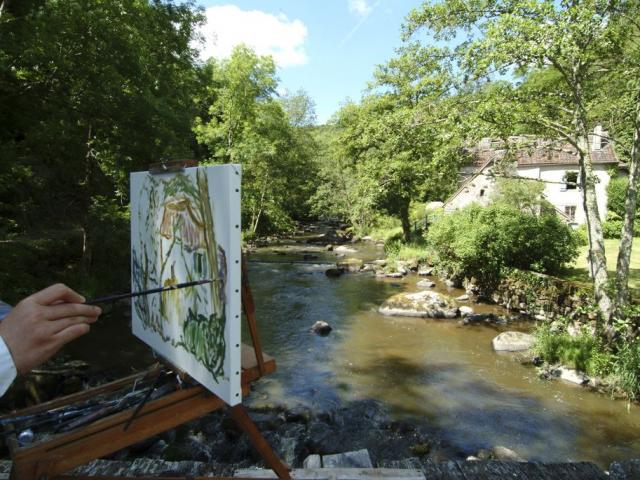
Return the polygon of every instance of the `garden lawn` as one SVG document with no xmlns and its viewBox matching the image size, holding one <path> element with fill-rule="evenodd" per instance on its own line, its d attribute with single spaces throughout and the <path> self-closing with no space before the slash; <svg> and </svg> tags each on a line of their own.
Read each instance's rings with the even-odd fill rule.
<svg viewBox="0 0 640 480">
<path fill-rule="evenodd" d="M 588 274 L 587 259 L 588 246 L 585 246 L 580 249 L 578 257 L 572 266 L 568 268 L 562 276 L 567 279 L 583 282 L 591 282 Z M 640 238 L 634 238 L 632 250 L 629 279 L 629 286 L 634 292 L 636 296 L 640 293 Z M 615 275 L 618 251 L 620 239 L 605 239 L 605 250 L 607 262 L 607 269 L 610 275 Z"/>
</svg>

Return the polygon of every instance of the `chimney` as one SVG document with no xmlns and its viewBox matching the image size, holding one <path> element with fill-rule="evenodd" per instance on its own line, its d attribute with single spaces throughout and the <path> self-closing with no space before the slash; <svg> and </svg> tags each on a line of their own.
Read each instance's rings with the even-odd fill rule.
<svg viewBox="0 0 640 480">
<path fill-rule="evenodd" d="M 606 132 L 605 132 L 599 123 L 594 129 L 593 135 L 590 135 L 591 139 L 591 150 L 593 151 L 600 150 L 606 142 L 603 138 L 603 136 L 606 136 Z"/>
</svg>

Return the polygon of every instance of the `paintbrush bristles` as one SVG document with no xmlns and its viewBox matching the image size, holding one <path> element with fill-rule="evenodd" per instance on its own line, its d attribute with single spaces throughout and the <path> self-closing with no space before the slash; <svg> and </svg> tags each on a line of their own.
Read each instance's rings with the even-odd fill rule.
<svg viewBox="0 0 640 480">
<path fill-rule="evenodd" d="M 112 295 L 95 298 L 85 302 L 86 304 L 109 303 L 129 298 L 157 293 L 195 286 L 201 285 L 215 281 L 220 281 L 218 280 L 204 279 L 200 280 L 165 286 L 138 292 L 134 292 Z"/>
</svg>

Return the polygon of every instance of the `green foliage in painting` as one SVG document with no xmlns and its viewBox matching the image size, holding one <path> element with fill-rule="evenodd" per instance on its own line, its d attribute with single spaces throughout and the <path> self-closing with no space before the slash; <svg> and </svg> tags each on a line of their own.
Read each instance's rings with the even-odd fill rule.
<svg viewBox="0 0 640 480">
<path fill-rule="evenodd" d="M 177 346 L 182 347 L 189 352 L 203 365 L 204 365 L 216 380 L 220 378 L 224 375 L 224 357 L 226 349 L 224 334 L 224 330 L 226 321 L 224 316 L 218 317 L 212 314 L 208 317 L 201 314 L 196 314 L 193 310 L 189 309 L 188 315 L 183 328 L 183 332 L 179 341 L 174 344 Z"/>
</svg>

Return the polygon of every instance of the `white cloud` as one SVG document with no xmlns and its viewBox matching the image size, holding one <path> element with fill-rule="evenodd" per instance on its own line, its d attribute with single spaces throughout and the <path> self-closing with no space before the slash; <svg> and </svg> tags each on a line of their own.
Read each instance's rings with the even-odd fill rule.
<svg viewBox="0 0 640 480">
<path fill-rule="evenodd" d="M 204 38 L 204 43 L 201 47 L 201 57 L 205 59 L 212 57 L 223 58 L 229 57 L 234 47 L 240 44 L 245 44 L 254 49 L 258 55 L 272 55 L 277 65 L 283 67 L 307 64 L 308 59 L 304 46 L 307 35 L 307 26 L 299 19 L 291 20 L 284 14 L 275 15 L 257 10 L 242 10 L 234 5 L 212 6 L 206 9 L 206 24 L 202 27 L 200 32 Z"/>
<path fill-rule="evenodd" d="M 371 12 L 372 8 L 367 2 L 367 0 L 349 0 L 348 2 L 349 10 L 359 15 L 364 17 L 368 16 Z"/>
</svg>

